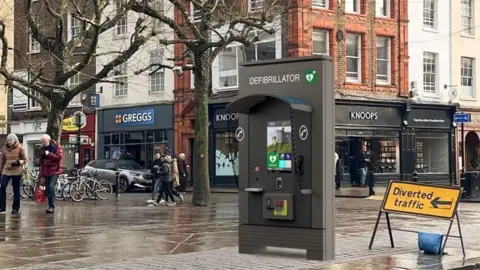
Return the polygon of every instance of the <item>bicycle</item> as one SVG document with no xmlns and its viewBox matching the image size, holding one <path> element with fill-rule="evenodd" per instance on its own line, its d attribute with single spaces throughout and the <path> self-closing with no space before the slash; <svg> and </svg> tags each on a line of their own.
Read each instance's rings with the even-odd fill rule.
<svg viewBox="0 0 480 270">
<path fill-rule="evenodd" d="M 71 183 L 69 187 L 70 198 L 76 202 L 80 202 L 87 196 L 92 199 L 97 198 L 101 200 L 106 200 L 110 199 L 113 194 L 113 187 L 111 183 L 105 180 L 97 180 L 96 176 L 91 175 L 87 176 L 80 176 L 79 179 Z"/>
</svg>

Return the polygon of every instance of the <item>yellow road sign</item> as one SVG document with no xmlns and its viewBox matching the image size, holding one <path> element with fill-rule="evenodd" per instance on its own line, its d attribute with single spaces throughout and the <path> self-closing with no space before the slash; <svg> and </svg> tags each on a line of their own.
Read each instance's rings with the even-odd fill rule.
<svg viewBox="0 0 480 270">
<path fill-rule="evenodd" d="M 459 187 L 455 187 L 431 185 L 399 181 L 391 181 L 388 188 L 382 204 L 382 210 L 386 212 L 393 212 L 413 214 L 437 217 L 451 219 L 454 217 L 461 195 L 462 189 Z"/>
</svg>

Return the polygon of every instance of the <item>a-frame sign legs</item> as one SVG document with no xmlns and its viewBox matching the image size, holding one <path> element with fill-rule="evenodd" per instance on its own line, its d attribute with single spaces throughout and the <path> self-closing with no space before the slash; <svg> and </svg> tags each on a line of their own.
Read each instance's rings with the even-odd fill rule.
<svg viewBox="0 0 480 270">
<path fill-rule="evenodd" d="M 466 254 L 464 246 L 463 237 L 461 229 L 458 213 L 456 212 L 454 217 L 450 222 L 448 230 L 446 235 L 445 240 L 442 246 L 441 256 L 442 255 L 444 254 L 444 250 L 446 246 L 447 241 L 450 235 L 451 229 L 455 218 L 457 220 L 458 230 L 459 230 L 459 234 L 458 238 L 460 239 L 462 250 L 463 256 L 465 259 L 466 255 Z M 453 235 L 452 237 L 454 237 Z"/>
<path fill-rule="evenodd" d="M 371 250 L 373 245 L 373 244 L 381 217 L 383 212 L 384 211 L 379 211 L 376 223 L 374 228 L 369 246 L 369 250 Z M 394 242 L 393 237 L 392 230 L 391 226 L 388 212 L 385 212 L 385 214 L 387 222 L 387 226 L 389 234 L 390 239 L 391 247 L 394 248 Z"/>
</svg>

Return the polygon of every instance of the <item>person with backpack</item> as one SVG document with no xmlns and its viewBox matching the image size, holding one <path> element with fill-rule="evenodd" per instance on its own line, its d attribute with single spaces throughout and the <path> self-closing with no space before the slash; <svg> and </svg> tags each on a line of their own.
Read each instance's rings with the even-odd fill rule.
<svg viewBox="0 0 480 270">
<path fill-rule="evenodd" d="M 23 165 L 26 164 L 27 159 L 25 150 L 19 141 L 17 136 L 12 133 L 7 135 L 7 141 L 2 151 L 0 166 L 1 179 L 0 192 L 0 214 L 5 214 L 6 210 L 6 205 L 7 195 L 6 190 L 10 181 L 12 181 L 13 195 L 12 214 L 18 214 L 20 207 L 20 190 L 21 180 L 23 173 Z"/>
</svg>

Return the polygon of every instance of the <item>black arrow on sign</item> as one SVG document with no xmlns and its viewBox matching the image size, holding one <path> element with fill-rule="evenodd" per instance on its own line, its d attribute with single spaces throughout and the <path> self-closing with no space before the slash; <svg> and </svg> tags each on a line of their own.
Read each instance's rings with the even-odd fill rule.
<svg viewBox="0 0 480 270">
<path fill-rule="evenodd" d="M 440 197 L 437 197 L 431 201 L 431 203 L 434 209 L 435 208 L 440 208 L 437 206 L 442 205 L 450 205 L 450 206 L 452 205 L 452 201 L 442 201 L 441 202 Z"/>
</svg>

